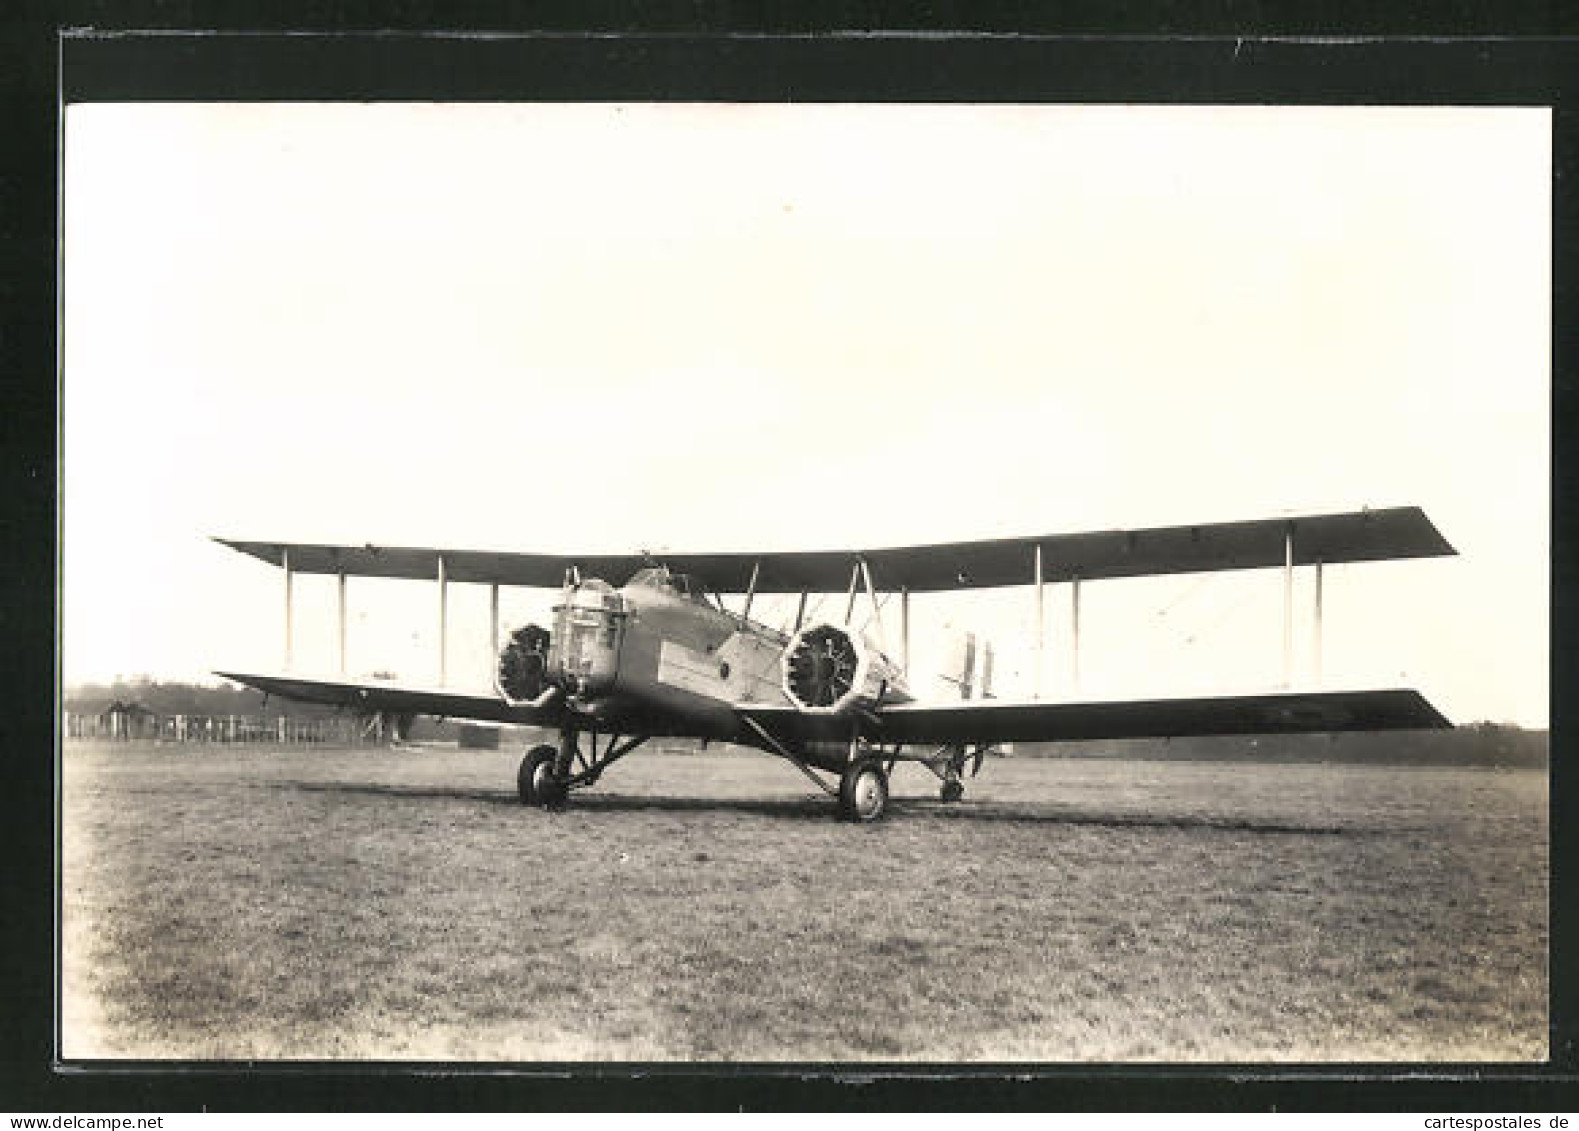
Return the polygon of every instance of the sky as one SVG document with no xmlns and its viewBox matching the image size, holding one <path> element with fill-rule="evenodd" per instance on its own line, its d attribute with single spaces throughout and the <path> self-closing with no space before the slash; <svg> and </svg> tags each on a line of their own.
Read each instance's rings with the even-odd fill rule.
<svg viewBox="0 0 1579 1131">
<path fill-rule="evenodd" d="M 284 660 L 280 572 L 212 543 L 211 537 L 550 551 L 820 550 L 1420 505 L 1460 553 L 1455 559 L 1327 567 L 1320 673 L 1314 659 L 1311 570 L 1296 578 L 1296 686 L 1417 686 L 1454 719 L 1547 723 L 1551 115 L 1544 109 L 767 105 L 81 104 L 66 111 L 63 245 L 61 671 L 66 685 L 136 674 L 205 680 L 214 669 L 277 671 Z M 1097 698 L 1268 689 L 1282 679 L 1282 576 L 1275 569 L 1082 585 L 1078 683 L 1070 656 L 1069 587 L 1049 588 L 1044 695 Z M 436 678 L 436 586 L 352 579 L 349 669 Z M 967 626 L 996 642 L 1001 695 L 1032 690 L 1032 594 L 1017 590 L 913 600 L 918 674 Z M 300 671 L 336 671 L 334 581 L 297 579 L 294 658 Z M 451 587 L 450 682 L 487 686 L 487 589 Z M 506 590 L 505 622 L 545 617 L 551 594 Z M 768 620 L 793 616 L 793 603 L 758 602 Z"/>
</svg>

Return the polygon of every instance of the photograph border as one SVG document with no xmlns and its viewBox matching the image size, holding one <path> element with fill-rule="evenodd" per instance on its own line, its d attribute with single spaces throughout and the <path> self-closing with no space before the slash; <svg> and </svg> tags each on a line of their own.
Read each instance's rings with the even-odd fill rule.
<svg viewBox="0 0 1579 1131">
<path fill-rule="evenodd" d="M 47 286 L 26 320 L 35 361 L 19 369 L 12 427 L 26 456 L 26 486 L 10 501 L 21 524 L 40 533 L 12 543 L 14 593 L 33 592 L 32 603 L 13 601 L 23 643 L 8 660 L 25 725 L 11 745 L 18 772 L 17 871 L 54 882 L 8 895 L 21 906 L 6 929 L 9 996 L 28 1018 L 48 1018 L 48 1037 L 23 1025 L 7 1036 L 10 1062 L 43 1070 L 22 1083 L 33 1102 L 177 1109 L 229 1097 L 226 1106 L 396 1108 L 554 1104 L 569 1107 L 1006 1107 L 1283 1106 L 1291 1094 L 1308 1107 L 1488 1107 L 1502 1096 L 1534 1102 L 1576 1078 L 1574 978 L 1569 941 L 1573 937 L 1574 779 L 1562 753 L 1568 707 L 1559 689 L 1577 686 L 1570 640 L 1574 513 L 1568 424 L 1573 418 L 1575 174 L 1579 174 L 1579 131 L 1574 118 L 1579 42 L 1572 39 L 1297 39 L 1252 35 L 1007 35 L 997 31 L 546 31 L 533 33 L 309 32 L 72 29 L 58 25 L 53 75 L 35 58 L 25 73 L 31 89 L 47 76 L 53 89 L 49 127 L 31 117 L 18 149 L 45 143 L 56 179 L 43 199 L 11 213 L 36 250 L 57 221 L 59 109 L 73 101 L 439 100 L 1069 102 L 1553 106 L 1551 850 L 1551 1064 L 1544 1066 L 1378 1064 L 1287 1065 L 755 1065 L 241 1064 L 58 1062 L 58 963 L 55 902 L 58 775 L 39 747 L 56 745 L 58 591 L 56 587 L 58 446 L 55 248 L 49 239 Z M 46 202 L 51 225 L 34 230 Z M 41 935 L 51 957 L 39 965 Z M 54 604 L 36 599 L 47 585 Z"/>
</svg>

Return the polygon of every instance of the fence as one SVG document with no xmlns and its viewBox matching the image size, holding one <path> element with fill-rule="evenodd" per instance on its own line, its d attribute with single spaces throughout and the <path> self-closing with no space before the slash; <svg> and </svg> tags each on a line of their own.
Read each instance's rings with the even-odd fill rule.
<svg viewBox="0 0 1579 1131">
<path fill-rule="evenodd" d="M 268 717 L 262 716 L 161 714 L 136 712 L 75 713 L 68 711 L 63 714 L 63 734 L 70 739 L 100 739 L 122 741 L 138 739 L 180 743 L 346 744 L 382 742 L 391 729 L 379 719 L 342 716 L 315 718 Z"/>
</svg>

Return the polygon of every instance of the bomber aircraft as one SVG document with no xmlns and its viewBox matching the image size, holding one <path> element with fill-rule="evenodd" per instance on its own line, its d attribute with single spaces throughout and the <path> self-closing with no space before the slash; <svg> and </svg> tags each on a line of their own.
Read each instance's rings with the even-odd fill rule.
<svg viewBox="0 0 1579 1131">
<path fill-rule="evenodd" d="M 556 810 L 572 792 L 593 786 L 611 765 L 653 737 L 685 737 L 746 745 L 785 759 L 834 797 L 841 815 L 859 823 L 878 819 L 887 809 L 890 775 L 897 761 L 918 762 L 939 777 L 942 801 L 960 801 L 967 766 L 973 775 L 994 748 L 1010 742 L 1447 727 L 1447 719 L 1411 689 L 1288 691 L 1294 567 L 1314 566 L 1318 648 L 1322 565 L 1456 554 L 1419 507 L 1407 507 L 1197 525 L 1079 533 L 851 551 L 603 555 L 547 554 L 215 540 L 284 570 L 287 670 L 279 674 L 215 673 L 274 695 L 357 710 L 534 725 L 558 730 L 560 742 L 527 750 L 516 778 L 520 802 Z M 1279 567 L 1283 568 L 1285 684 L 1281 691 L 1243 695 L 1110 701 L 991 698 L 990 650 L 977 678 L 970 646 L 956 680 L 960 697 L 923 703 L 910 688 L 910 594 L 1023 585 L 1033 590 L 1038 683 L 1044 644 L 1044 589 L 1049 582 L 1071 582 L 1077 647 L 1080 583 L 1106 578 Z M 427 687 L 345 677 L 345 579 L 350 576 L 435 580 L 439 597 L 439 686 Z M 448 584 L 485 583 L 491 588 L 491 639 L 498 659 L 494 689 L 481 694 L 447 687 L 445 652 Z M 290 672 L 291 580 L 299 572 L 339 578 L 340 676 L 310 679 Z M 499 586 L 559 588 L 551 629 L 527 623 L 499 646 Z M 793 630 L 781 631 L 750 617 L 757 595 L 800 594 Z M 882 631 L 880 592 L 900 597 L 900 655 L 890 656 Z M 844 594 L 843 621 L 806 618 L 807 597 Z M 869 598 L 878 639 L 851 625 L 857 599 Z M 743 596 L 738 611 L 725 606 L 723 595 Z"/>
</svg>

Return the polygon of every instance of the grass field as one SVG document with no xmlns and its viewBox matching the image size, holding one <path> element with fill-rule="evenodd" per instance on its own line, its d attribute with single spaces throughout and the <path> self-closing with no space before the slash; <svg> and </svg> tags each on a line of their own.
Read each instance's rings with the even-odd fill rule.
<svg viewBox="0 0 1579 1131">
<path fill-rule="evenodd" d="M 994 759 L 957 807 L 935 802 L 935 779 L 913 766 L 899 769 L 891 819 L 867 828 L 836 822 L 831 803 L 782 762 L 734 752 L 632 756 L 560 815 L 520 808 L 513 795 L 516 752 L 68 746 L 63 757 L 63 1011 L 67 1057 L 484 1059 L 489 1060 L 1541 1060 L 1547 1055 L 1546 776 L 1538 771 L 1031 759 Z"/>
</svg>

